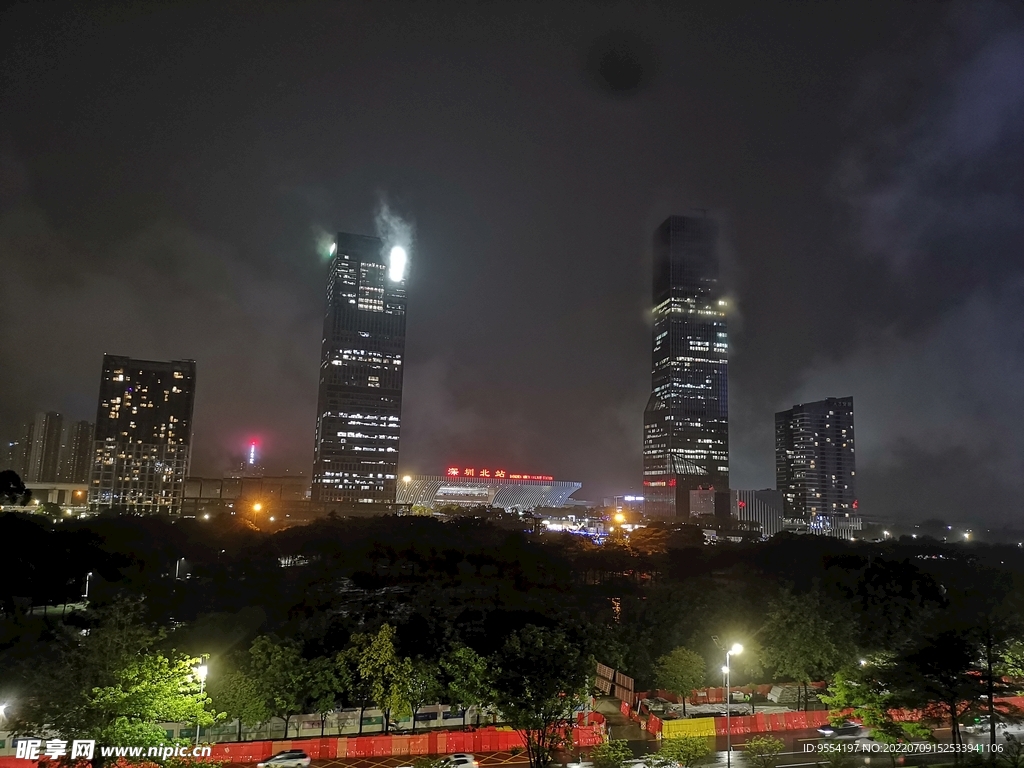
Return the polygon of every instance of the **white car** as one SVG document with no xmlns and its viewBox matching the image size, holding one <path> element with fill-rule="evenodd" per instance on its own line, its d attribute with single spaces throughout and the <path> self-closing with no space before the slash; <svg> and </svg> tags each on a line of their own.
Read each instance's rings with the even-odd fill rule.
<svg viewBox="0 0 1024 768">
<path fill-rule="evenodd" d="M 479 764 L 474 755 L 469 753 L 455 753 L 444 758 L 442 765 L 446 768 L 478 768 Z"/>
<path fill-rule="evenodd" d="M 285 750 L 257 764 L 257 768 L 308 768 L 311 762 L 310 757 L 304 752 L 300 750 Z"/>
</svg>

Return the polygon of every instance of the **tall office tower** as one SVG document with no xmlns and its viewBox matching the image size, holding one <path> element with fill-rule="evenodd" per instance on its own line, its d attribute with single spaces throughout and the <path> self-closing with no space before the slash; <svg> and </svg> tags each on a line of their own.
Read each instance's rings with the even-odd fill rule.
<svg viewBox="0 0 1024 768">
<path fill-rule="evenodd" d="M 787 518 L 810 517 L 819 514 L 849 514 L 858 508 L 855 490 L 854 414 L 852 397 L 828 399 L 794 406 L 789 410 L 777 413 L 775 421 L 777 489 L 782 492 Z"/>
<path fill-rule="evenodd" d="M 719 280 L 718 233 L 716 222 L 706 217 L 672 216 L 657 229 L 654 236 L 652 392 L 644 412 L 644 479 L 645 515 L 689 519 L 691 489 L 729 490 L 728 377 L 728 344 L 724 292 Z"/>
<path fill-rule="evenodd" d="M 120 356 L 104 355 L 90 476 L 89 503 L 93 509 L 110 507 L 131 513 L 180 512 L 184 481 L 189 468 L 196 371 L 195 361 L 185 360 L 167 362 L 138 360 Z"/>
<path fill-rule="evenodd" d="M 26 436 L 27 462 L 24 478 L 25 482 L 53 482 L 57 481 L 63 422 L 63 416 L 56 412 L 39 412 L 35 417 Z"/>
<path fill-rule="evenodd" d="M 395 502 L 401 416 L 406 314 L 406 252 L 377 238 L 342 233 L 338 235 L 328 281 L 323 338 L 311 497 L 314 501 L 352 504 L 387 505 Z"/>
<path fill-rule="evenodd" d="M 72 426 L 66 452 L 63 473 L 65 481 L 73 483 L 88 483 L 92 462 L 95 425 L 88 421 L 78 421 Z"/>
</svg>

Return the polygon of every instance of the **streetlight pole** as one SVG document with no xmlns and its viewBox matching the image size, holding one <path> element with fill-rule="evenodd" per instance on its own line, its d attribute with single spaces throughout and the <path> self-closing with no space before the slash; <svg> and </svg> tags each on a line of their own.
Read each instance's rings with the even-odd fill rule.
<svg viewBox="0 0 1024 768">
<path fill-rule="evenodd" d="M 206 678 L 208 673 L 208 667 L 204 664 L 195 668 L 195 673 L 200 681 L 200 698 L 203 696 Z M 198 715 L 197 716 L 197 724 L 195 741 L 195 745 L 199 746 L 199 741 L 200 725 Z"/>
<path fill-rule="evenodd" d="M 92 572 L 88 572 L 86 577 L 84 590 L 83 599 L 88 600 L 89 592 L 90 581 L 93 574 Z"/>
<path fill-rule="evenodd" d="M 730 649 L 726 652 L 726 663 L 722 668 L 725 679 L 726 718 L 727 722 L 727 768 L 731 768 L 731 664 L 730 660 L 732 656 L 741 654 L 743 650 L 743 646 L 738 643 L 734 643 Z"/>
</svg>

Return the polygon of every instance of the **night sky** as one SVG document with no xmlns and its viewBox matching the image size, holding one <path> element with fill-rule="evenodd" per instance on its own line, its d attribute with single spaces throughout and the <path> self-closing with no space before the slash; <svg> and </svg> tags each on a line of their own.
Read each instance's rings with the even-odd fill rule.
<svg viewBox="0 0 1024 768">
<path fill-rule="evenodd" d="M 1021 519 L 1024 478 L 1024 17 L 1021 4 L 843 3 L 498 3 L 30 4 L 9 6 L 0 23 L 0 434 L 39 409 L 94 419 L 102 352 L 199 362 L 193 473 L 220 474 L 249 438 L 260 439 L 269 470 L 310 472 L 328 240 L 337 230 L 371 234 L 382 201 L 413 226 L 402 448 L 403 471 L 435 473 L 451 462 L 581 480 L 586 500 L 640 489 L 642 410 L 650 390 L 650 238 L 666 215 L 706 209 L 723 223 L 725 278 L 736 308 L 730 320 L 732 486 L 774 487 L 774 411 L 826 395 L 855 397 L 860 509 L 877 516 L 1000 523 Z"/>
</svg>

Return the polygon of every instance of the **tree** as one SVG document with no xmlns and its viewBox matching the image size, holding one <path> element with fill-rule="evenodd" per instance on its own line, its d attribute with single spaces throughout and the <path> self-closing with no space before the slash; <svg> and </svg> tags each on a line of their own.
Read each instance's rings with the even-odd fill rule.
<svg viewBox="0 0 1024 768">
<path fill-rule="evenodd" d="M 702 656 L 684 647 L 679 647 L 658 658 L 655 664 L 655 678 L 659 687 L 674 693 L 679 696 L 683 703 L 683 714 L 686 715 L 686 699 L 691 695 L 692 691 L 703 684 L 705 677 L 706 665 Z"/>
<path fill-rule="evenodd" d="M 784 741 L 773 737 L 758 735 L 748 739 L 744 748 L 744 752 L 747 763 L 756 768 L 775 768 L 779 754 L 784 748 Z"/>
<path fill-rule="evenodd" d="M 445 677 L 444 694 L 447 703 L 461 708 L 463 715 L 463 726 L 466 726 L 466 715 L 470 706 L 485 703 L 490 699 L 490 690 L 488 684 L 488 670 L 486 660 L 469 647 L 460 644 L 452 647 L 439 661 L 439 665 Z"/>
<path fill-rule="evenodd" d="M 243 740 L 243 727 L 255 727 L 265 722 L 270 716 L 263 694 L 257 681 L 244 671 L 237 670 L 213 677 L 210 681 L 209 690 L 215 704 L 225 712 L 227 717 L 238 721 L 237 738 L 239 742 Z"/>
<path fill-rule="evenodd" d="M 596 768 L 622 768 L 626 761 L 633 759 L 633 755 L 627 740 L 619 739 L 605 742 L 594 747 L 591 753 L 590 758 Z"/>
<path fill-rule="evenodd" d="M 358 671 L 360 676 L 368 685 L 370 698 L 384 714 L 384 732 L 387 733 L 392 716 L 397 719 L 409 712 L 409 704 L 404 690 L 411 673 L 411 661 L 407 658 L 401 658 L 397 655 L 394 642 L 396 632 L 394 628 L 385 623 L 375 635 L 365 636 L 366 641 L 358 656 Z"/>
<path fill-rule="evenodd" d="M 853 652 L 835 618 L 837 608 L 827 604 L 817 590 L 798 596 L 784 590 L 770 603 L 767 618 L 761 634 L 765 638 L 761 655 L 762 661 L 779 675 L 794 680 L 803 686 L 804 710 L 808 705 L 808 687 L 810 682 L 831 676 Z"/>
<path fill-rule="evenodd" d="M 521 734 L 526 745 L 531 768 L 544 768 L 551 763 L 553 750 L 563 745 L 570 739 L 576 709 L 582 706 L 591 686 L 591 673 L 595 664 L 592 657 L 583 653 L 579 643 L 571 641 L 563 631 L 529 625 L 507 637 L 503 646 L 489 661 L 489 678 L 494 700 L 506 721 Z"/>
<path fill-rule="evenodd" d="M 210 726 L 217 718 L 207 708 L 209 698 L 200 692 L 200 682 L 194 671 L 199 659 L 172 652 L 165 654 L 156 649 L 164 636 L 143 622 L 141 601 L 122 600 L 90 615 L 86 633 L 63 624 L 53 628 L 57 635 L 49 653 L 37 653 L 25 678 L 33 695 L 25 698 L 11 718 L 10 731 L 24 736 L 48 731 L 65 739 L 92 739 L 105 744 L 140 746 L 162 742 L 165 735 L 158 722 L 175 721 Z"/>
<path fill-rule="evenodd" d="M 284 738 L 288 736 L 290 718 L 299 713 L 305 696 L 307 680 L 304 671 L 304 663 L 297 643 L 286 640 L 281 642 L 264 634 L 255 638 L 249 650 L 251 675 L 258 683 L 269 716 L 281 718 L 284 722 L 285 728 Z"/>
<path fill-rule="evenodd" d="M 347 665 L 337 663 L 335 659 L 327 657 L 318 657 L 307 663 L 306 674 L 307 692 L 310 705 L 319 715 L 321 720 L 321 736 L 324 736 L 327 716 L 335 710 L 337 703 L 349 686 Z"/>
<path fill-rule="evenodd" d="M 711 749 L 706 737 L 690 737 L 672 738 L 663 740 L 659 750 L 659 754 L 686 768 L 692 768 L 710 753 Z"/>
<path fill-rule="evenodd" d="M 438 701 L 442 693 L 440 684 L 434 671 L 434 665 L 422 659 L 417 659 L 411 663 L 411 673 L 407 681 L 406 696 L 412 711 L 412 729 L 415 733 L 416 723 L 416 718 L 421 707 L 426 704 Z"/>
<path fill-rule="evenodd" d="M 887 680 L 893 663 L 890 658 L 876 657 L 853 669 L 838 672 L 829 686 L 828 693 L 820 698 L 830 707 L 832 721 L 837 724 L 851 716 L 870 728 L 874 739 L 889 744 L 930 737 L 930 730 L 918 722 L 894 720 L 892 713 L 898 710 L 901 704 L 899 693 L 891 688 Z M 895 752 L 889 754 L 895 766 Z"/>
<path fill-rule="evenodd" d="M 8 504 L 18 506 L 23 506 L 27 504 L 31 497 L 31 491 L 25 487 L 23 480 L 17 473 L 12 470 L 4 470 L 0 472 L 0 505 Z"/>
</svg>

